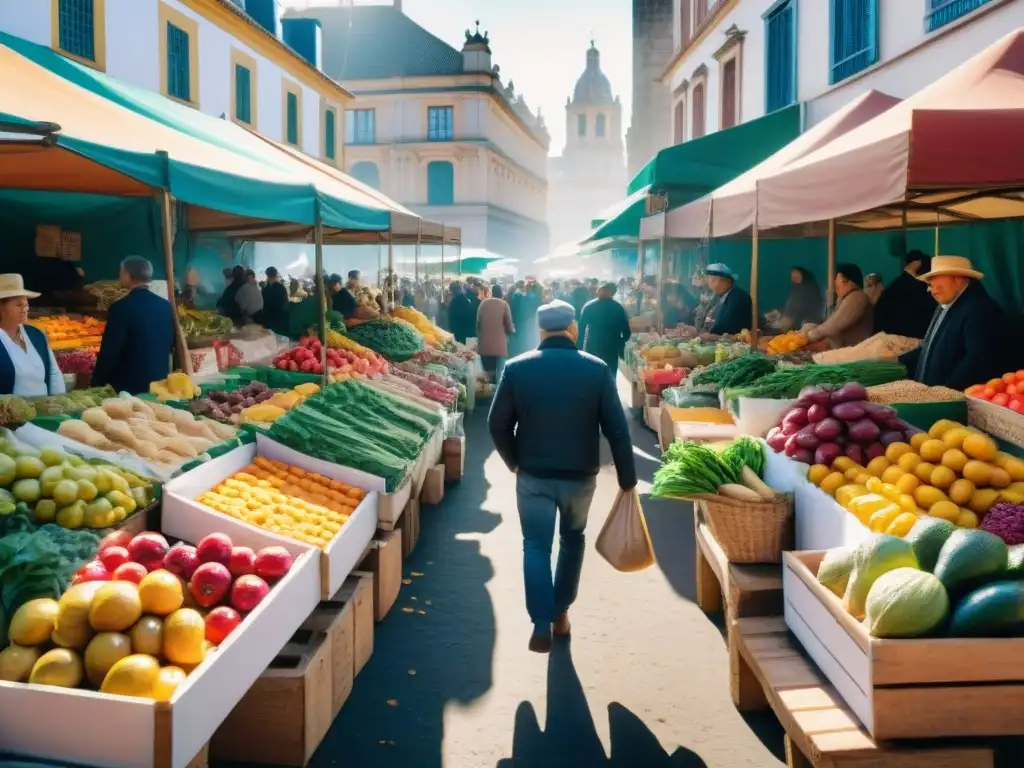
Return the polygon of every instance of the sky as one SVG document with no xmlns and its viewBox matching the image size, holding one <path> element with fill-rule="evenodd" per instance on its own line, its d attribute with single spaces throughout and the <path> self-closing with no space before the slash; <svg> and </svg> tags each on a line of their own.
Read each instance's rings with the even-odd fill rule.
<svg viewBox="0 0 1024 768">
<path fill-rule="evenodd" d="M 481 31 L 489 31 L 492 62 L 500 66 L 502 82 L 514 81 L 516 93 L 523 95 L 531 109 L 541 108 L 551 137 L 551 154 L 559 154 L 565 142 L 565 102 L 586 65 L 586 52 L 592 36 L 601 54 L 601 67 L 623 104 L 623 131 L 629 126 L 632 68 L 631 3 L 627 0 L 403 0 L 403 11 L 419 24 L 458 49 L 464 42 L 466 28 L 473 29 L 475 20 L 480 20 Z M 303 7 L 338 4 L 338 0 L 283 0 L 286 7 Z M 356 4 L 391 4 L 386 0 L 364 2 L 357 0 Z"/>
</svg>

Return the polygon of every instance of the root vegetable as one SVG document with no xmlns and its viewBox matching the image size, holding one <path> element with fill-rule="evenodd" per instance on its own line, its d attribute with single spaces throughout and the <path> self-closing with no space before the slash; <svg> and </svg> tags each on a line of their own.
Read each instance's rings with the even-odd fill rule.
<svg viewBox="0 0 1024 768">
<path fill-rule="evenodd" d="M 726 484 L 718 487 L 718 493 L 723 496 L 736 500 L 757 502 L 762 500 L 762 496 L 757 492 L 745 486 L 736 484 Z"/>
<path fill-rule="evenodd" d="M 745 465 L 741 471 L 741 479 L 744 485 L 765 499 L 774 499 L 776 495 L 774 490 L 764 483 L 761 479 L 750 467 Z"/>
</svg>

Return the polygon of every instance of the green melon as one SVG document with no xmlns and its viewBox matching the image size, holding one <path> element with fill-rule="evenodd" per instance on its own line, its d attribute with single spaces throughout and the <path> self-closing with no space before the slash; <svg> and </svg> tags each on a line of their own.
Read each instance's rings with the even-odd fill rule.
<svg viewBox="0 0 1024 768">
<path fill-rule="evenodd" d="M 940 552 L 947 539 L 958 530 L 957 526 L 946 520 L 937 517 L 921 516 L 903 539 L 912 545 L 919 564 L 922 570 L 933 572 Z"/>
<path fill-rule="evenodd" d="M 934 575 L 911 567 L 893 569 L 879 576 L 870 588 L 866 603 L 866 625 L 871 636 L 881 638 L 909 638 L 926 636 L 935 631 L 945 620 L 949 610 L 949 600 L 945 587 Z"/>
<path fill-rule="evenodd" d="M 858 548 L 854 567 L 843 599 L 848 612 L 859 619 L 864 617 L 867 597 L 872 585 L 881 575 L 898 568 L 918 568 L 918 563 L 911 545 L 903 539 L 885 534 L 875 537 Z"/>
<path fill-rule="evenodd" d="M 1008 546 L 1008 562 L 1006 574 L 1008 578 L 1015 579 L 1024 579 L 1024 544 Z"/>
<path fill-rule="evenodd" d="M 857 547 L 839 547 L 827 551 L 818 568 L 817 578 L 820 583 L 839 597 L 843 597 L 846 591 L 850 576 L 856 564 Z"/>
<path fill-rule="evenodd" d="M 961 600 L 954 610 L 950 626 L 950 634 L 955 636 L 970 637 L 992 637 L 1017 633 L 1024 624 L 1024 581 L 1010 581 L 991 584 L 972 591 Z"/>
<path fill-rule="evenodd" d="M 950 535 L 941 549 L 933 572 L 946 588 L 951 596 L 955 597 L 1004 576 L 1008 565 L 1008 548 L 1000 537 L 979 529 L 959 529 Z"/>
</svg>

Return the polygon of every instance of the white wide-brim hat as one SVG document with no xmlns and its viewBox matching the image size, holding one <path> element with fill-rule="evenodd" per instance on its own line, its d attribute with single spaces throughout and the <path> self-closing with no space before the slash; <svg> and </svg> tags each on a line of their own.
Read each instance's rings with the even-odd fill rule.
<svg viewBox="0 0 1024 768">
<path fill-rule="evenodd" d="M 37 298 L 42 294 L 25 289 L 23 279 L 21 275 L 16 273 L 5 273 L 0 275 L 0 300 L 24 296 L 31 299 Z"/>
<path fill-rule="evenodd" d="M 964 257 L 956 256 L 936 256 L 932 258 L 930 271 L 920 276 L 920 280 L 927 281 L 933 277 L 942 275 L 961 276 L 981 280 L 984 274 L 974 269 L 970 260 Z"/>
</svg>

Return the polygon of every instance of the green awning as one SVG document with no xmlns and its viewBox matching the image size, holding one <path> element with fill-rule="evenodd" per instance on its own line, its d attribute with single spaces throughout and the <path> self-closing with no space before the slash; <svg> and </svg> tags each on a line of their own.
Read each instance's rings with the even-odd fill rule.
<svg viewBox="0 0 1024 768">
<path fill-rule="evenodd" d="M 580 242 L 590 243 L 596 240 L 621 237 L 635 237 L 639 234 L 640 221 L 646 213 L 646 199 L 649 192 L 649 187 L 642 187 L 623 200 L 610 207 L 601 213 L 595 221 L 599 221 L 594 230 Z"/>
<path fill-rule="evenodd" d="M 653 193 L 681 193 L 688 199 L 670 200 L 672 205 L 684 204 L 730 181 L 738 175 L 764 160 L 802 133 L 801 107 L 798 103 L 762 117 L 660 150 L 630 181 L 626 192 L 632 194 L 646 187 Z"/>
</svg>

